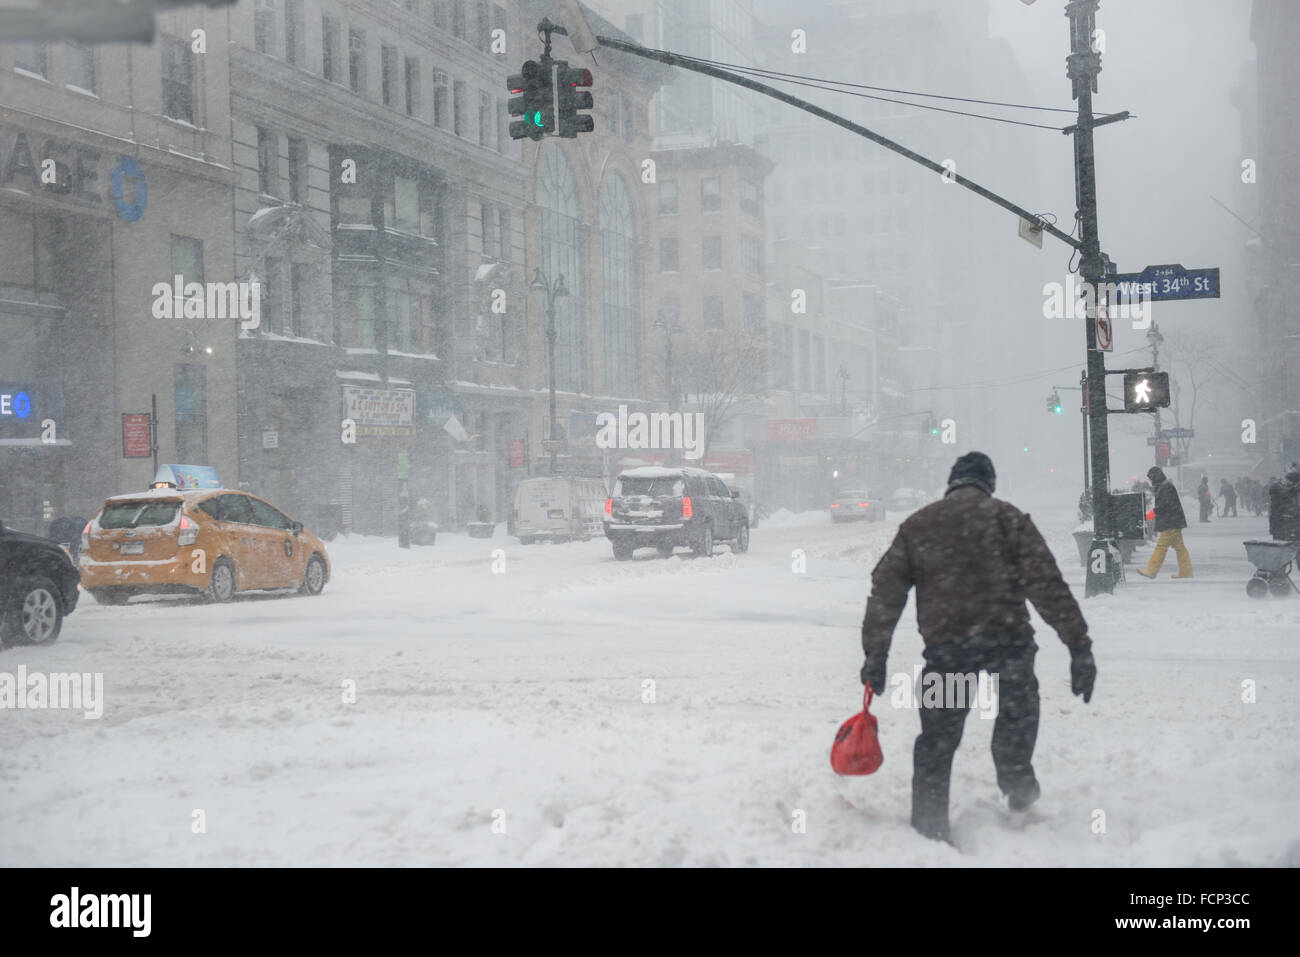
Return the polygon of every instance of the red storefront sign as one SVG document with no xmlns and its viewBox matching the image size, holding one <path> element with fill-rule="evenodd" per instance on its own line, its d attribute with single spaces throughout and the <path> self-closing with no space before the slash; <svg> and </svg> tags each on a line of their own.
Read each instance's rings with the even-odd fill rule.
<svg viewBox="0 0 1300 957">
<path fill-rule="evenodd" d="M 768 441 L 795 441 L 805 439 L 816 438 L 818 434 L 818 421 L 814 418 L 805 418 L 801 419 L 766 419 L 766 436 Z"/>
<path fill-rule="evenodd" d="M 509 467 L 514 468 L 520 468 L 525 466 L 525 445 L 522 439 L 510 440 L 508 449 L 509 459 Z"/>
<path fill-rule="evenodd" d="M 136 414 L 122 413 L 122 434 L 123 456 L 128 458 L 137 457 L 151 457 L 152 449 L 150 430 L 150 413 L 144 413 Z"/>
<path fill-rule="evenodd" d="M 1171 454 L 1171 444 L 1167 441 L 1159 441 L 1157 444 L 1157 454 L 1158 458 L 1165 460 L 1169 459 Z"/>
<path fill-rule="evenodd" d="M 717 450 L 710 452 L 705 466 L 709 471 L 742 474 L 753 473 L 753 456 L 750 450 Z"/>
</svg>

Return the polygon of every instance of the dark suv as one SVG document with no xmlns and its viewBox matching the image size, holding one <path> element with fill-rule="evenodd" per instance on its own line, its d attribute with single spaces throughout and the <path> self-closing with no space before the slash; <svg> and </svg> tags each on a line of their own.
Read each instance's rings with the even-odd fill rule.
<svg viewBox="0 0 1300 957">
<path fill-rule="evenodd" d="M 0 522 L 0 641 L 6 644 L 48 644 L 58 637 L 64 616 L 72 612 L 78 602 L 80 575 L 68 554 L 53 541 L 6 528 Z"/>
<path fill-rule="evenodd" d="M 715 542 L 730 541 L 733 553 L 746 552 L 749 542 L 749 523 L 746 507 L 718 476 L 702 469 L 686 468 L 642 467 L 621 472 L 605 505 L 604 528 L 617 560 L 629 560 L 637 547 L 655 547 L 663 557 L 669 557 L 676 546 L 688 546 L 699 556 L 712 556 Z"/>
</svg>

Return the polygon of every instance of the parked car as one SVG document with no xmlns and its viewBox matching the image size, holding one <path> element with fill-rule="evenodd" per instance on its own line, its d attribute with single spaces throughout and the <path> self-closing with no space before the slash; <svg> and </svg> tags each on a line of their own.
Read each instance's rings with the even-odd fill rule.
<svg viewBox="0 0 1300 957">
<path fill-rule="evenodd" d="M 702 469 L 688 468 L 641 467 L 621 472 L 605 505 L 604 528 L 617 560 L 628 560 L 637 547 L 655 547 L 663 557 L 669 557 L 677 546 L 689 546 L 697 555 L 712 557 L 716 541 L 728 541 L 734 553 L 747 552 L 749 541 L 749 523 L 746 507 L 718 476 Z"/>
<path fill-rule="evenodd" d="M 70 557 L 57 542 L 7 528 L 0 522 L 0 640 L 5 644 L 49 644 L 58 638 L 65 616 L 72 613 L 78 602 L 80 576 Z"/>
<path fill-rule="evenodd" d="M 829 505 L 830 516 L 833 522 L 841 522 L 862 520 L 881 521 L 885 516 L 885 509 L 879 501 L 873 499 L 865 489 L 843 491 Z"/>
<path fill-rule="evenodd" d="M 895 511 L 910 511 L 924 506 L 930 501 L 930 497 L 920 490 L 912 488 L 899 488 L 893 492 L 889 499 L 889 509 Z"/>
<path fill-rule="evenodd" d="M 541 540 L 562 541 L 583 540 L 602 534 L 602 507 L 608 493 L 601 479 L 577 477 L 539 477 L 522 480 L 516 490 L 513 517 L 513 534 L 525 545 Z"/>
<path fill-rule="evenodd" d="M 218 602 L 229 601 L 237 591 L 294 588 L 311 595 L 320 594 L 330 575 L 330 565 L 324 542 L 268 503 L 248 493 L 226 489 L 183 490 L 162 488 L 111 497 L 84 529 L 79 564 L 83 585 L 99 603 L 119 606 L 137 594 L 196 593 Z"/>
</svg>

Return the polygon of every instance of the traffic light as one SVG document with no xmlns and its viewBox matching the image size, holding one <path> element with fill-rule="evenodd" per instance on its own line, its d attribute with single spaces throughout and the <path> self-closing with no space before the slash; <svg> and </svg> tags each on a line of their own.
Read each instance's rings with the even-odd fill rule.
<svg viewBox="0 0 1300 957">
<path fill-rule="evenodd" d="M 1047 407 L 1048 411 L 1055 414 L 1059 414 L 1063 413 L 1063 407 L 1058 393 L 1055 389 L 1047 398 Z"/>
<path fill-rule="evenodd" d="M 1160 372 L 1145 372 L 1141 373 L 1126 373 L 1124 377 L 1124 396 L 1125 412 L 1145 412 L 1170 406 L 1170 395 L 1168 373 Z"/>
<path fill-rule="evenodd" d="M 588 115 L 576 111 L 593 109 L 592 93 L 578 88 L 592 86 L 593 78 L 590 70 L 583 68 L 571 68 L 566 61 L 557 61 L 557 115 L 558 135 L 565 137 L 576 137 L 578 133 L 593 131 L 594 119 Z"/>
<path fill-rule="evenodd" d="M 508 110 L 511 116 L 521 118 L 510 122 L 509 132 L 512 139 L 530 138 L 536 141 L 555 130 L 555 115 L 549 70 L 542 64 L 532 59 L 524 63 L 520 74 L 511 75 L 506 82 L 509 91 L 516 95 L 508 101 Z"/>
</svg>

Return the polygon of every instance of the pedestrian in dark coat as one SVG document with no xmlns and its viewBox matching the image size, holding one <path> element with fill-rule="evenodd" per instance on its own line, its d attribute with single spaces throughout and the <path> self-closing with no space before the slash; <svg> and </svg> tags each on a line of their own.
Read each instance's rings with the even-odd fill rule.
<svg viewBox="0 0 1300 957">
<path fill-rule="evenodd" d="M 1210 521 L 1210 514 L 1214 511 L 1213 500 L 1210 490 L 1208 476 L 1202 475 L 1200 484 L 1197 489 L 1197 495 L 1200 508 L 1200 522 L 1205 523 Z"/>
<path fill-rule="evenodd" d="M 1226 517 L 1230 512 L 1233 517 L 1237 517 L 1237 493 L 1232 484 L 1225 478 L 1221 480 L 1220 496 L 1224 499 L 1224 504 L 1222 517 Z"/>
<path fill-rule="evenodd" d="M 1277 541 L 1300 541 L 1300 466 L 1293 462 L 1291 468 L 1282 480 L 1271 483 L 1268 490 L 1269 500 L 1269 525 L 1270 535 Z"/>
<path fill-rule="evenodd" d="M 1028 515 L 992 496 L 996 479 L 992 461 L 983 453 L 971 452 L 956 460 L 944 498 L 915 512 L 901 525 L 892 544 L 872 571 L 872 588 L 861 629 L 865 661 L 860 677 L 878 696 L 886 693 L 886 660 L 894 629 L 914 586 L 918 626 L 925 644 L 923 682 L 941 681 L 944 689 L 969 686 L 981 670 L 998 677 L 998 709 L 991 747 L 999 786 L 1014 811 L 1026 809 L 1041 793 L 1031 762 L 1039 720 L 1039 695 L 1033 665 L 1036 648 L 1025 602 L 1027 598 L 1070 650 L 1072 691 L 1090 702 L 1096 672 L 1086 622 L 1047 545 Z M 950 841 L 948 811 L 951 766 L 971 701 L 922 699 L 921 728 L 913 753 L 912 827 L 929 838 Z"/>
<path fill-rule="evenodd" d="M 1155 578 L 1170 548 L 1174 549 L 1178 562 L 1178 572 L 1173 578 L 1193 578 L 1193 571 L 1190 555 L 1183 541 L 1182 531 L 1187 525 L 1179 494 L 1173 484 L 1159 467 L 1152 467 L 1147 474 L 1154 487 L 1154 530 L 1158 535 L 1156 545 L 1145 569 L 1138 569 L 1138 573 L 1148 578 Z"/>
</svg>

